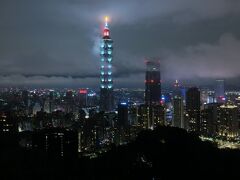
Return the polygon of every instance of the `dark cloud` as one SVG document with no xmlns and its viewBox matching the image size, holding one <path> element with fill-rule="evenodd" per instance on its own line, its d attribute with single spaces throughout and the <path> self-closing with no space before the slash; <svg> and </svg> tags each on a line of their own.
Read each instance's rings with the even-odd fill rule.
<svg viewBox="0 0 240 180">
<path fill-rule="evenodd" d="M 199 45 L 186 47 L 180 52 L 168 52 L 167 56 L 162 63 L 164 64 L 164 70 L 165 68 L 164 74 L 168 77 L 176 78 L 180 77 L 185 79 L 190 77 L 190 79 L 192 74 L 196 77 L 205 78 L 211 77 L 212 78 L 232 78 L 240 76 L 239 68 L 240 64 L 239 57 L 240 59 L 240 41 L 230 34 L 225 34 L 220 37 L 219 41 L 213 44 L 199 43 Z M 167 69 L 175 69 L 174 73 L 167 71 Z"/>
<path fill-rule="evenodd" d="M 239 76 L 240 34 L 240 28 L 239 24 L 240 18 L 240 2 L 236 0 L 180 0 L 171 0 L 167 1 L 161 0 L 124 0 L 120 1 L 114 0 L 107 0 L 103 1 L 97 0 L 43 0 L 39 1 L 29 0 L 0 0 L 0 85 L 69 86 L 89 86 L 94 87 L 98 86 L 99 65 L 98 48 L 100 29 L 103 16 L 107 15 L 111 16 L 111 29 L 114 42 L 114 73 L 116 86 L 143 86 L 144 74 L 144 58 L 155 56 L 161 58 L 162 76 L 165 82 L 175 79 L 212 79 L 220 77 L 232 79 Z"/>
</svg>

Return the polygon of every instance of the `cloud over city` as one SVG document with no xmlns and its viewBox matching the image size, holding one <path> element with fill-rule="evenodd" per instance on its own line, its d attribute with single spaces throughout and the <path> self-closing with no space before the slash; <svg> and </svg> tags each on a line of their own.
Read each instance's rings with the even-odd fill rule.
<svg viewBox="0 0 240 180">
<path fill-rule="evenodd" d="M 240 2 L 233 0 L 183 0 L 171 0 L 167 1 L 157 0 L 108 1 L 66 0 L 38 1 L 26 0 L 22 1 L 12 0 L 1 0 L 0 5 L 0 85 L 39 86 L 69 86 L 98 87 L 99 79 L 99 57 L 97 53 L 97 47 L 103 15 L 109 15 L 111 19 L 110 25 L 111 33 L 114 43 L 114 74 L 116 87 L 143 87 L 145 67 L 144 59 L 148 57 L 160 57 L 162 77 L 166 83 L 176 79 L 190 80 L 195 78 L 204 79 L 225 78 L 234 79 L 240 76 L 238 68 L 240 64 L 240 27 L 239 23 L 240 17 Z"/>
</svg>

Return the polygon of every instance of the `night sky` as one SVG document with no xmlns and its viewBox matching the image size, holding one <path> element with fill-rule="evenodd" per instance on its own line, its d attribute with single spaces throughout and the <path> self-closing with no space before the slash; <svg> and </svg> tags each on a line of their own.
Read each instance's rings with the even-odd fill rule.
<svg viewBox="0 0 240 180">
<path fill-rule="evenodd" d="M 21 86 L 56 87 L 99 87 L 99 60 L 98 49 L 100 30 L 105 15 L 110 16 L 110 23 L 111 35 L 114 41 L 114 81 L 115 87 L 143 87 L 145 66 L 144 59 L 150 57 L 159 57 L 161 62 L 161 71 L 163 82 L 167 84 L 172 82 L 175 78 L 187 84 L 211 84 L 215 78 L 226 78 L 230 84 L 240 84 L 240 37 L 240 0 L 234 0 L 106 0 L 0 0 L 0 86 L 17 85 Z"/>
</svg>

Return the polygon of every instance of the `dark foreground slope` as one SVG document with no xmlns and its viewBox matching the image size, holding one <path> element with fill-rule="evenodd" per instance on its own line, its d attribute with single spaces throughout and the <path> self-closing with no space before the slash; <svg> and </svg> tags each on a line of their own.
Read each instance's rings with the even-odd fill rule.
<svg viewBox="0 0 240 180">
<path fill-rule="evenodd" d="M 44 154 L 34 151 L 26 151 L 14 146 L 8 146 L 1 148 L 0 159 L 0 179 L 89 179 L 156 179 L 219 179 L 229 179 L 233 177 L 240 180 L 239 168 L 240 158 L 240 152 L 237 150 L 218 150 L 213 144 L 206 142 L 202 142 L 197 136 L 188 133 L 182 129 L 166 127 L 160 127 L 153 131 L 149 130 L 141 132 L 135 141 L 127 145 L 117 147 L 113 146 L 109 152 L 100 157 L 93 160 L 84 158 L 78 159 L 74 158 L 64 159 L 51 158 Z"/>
</svg>

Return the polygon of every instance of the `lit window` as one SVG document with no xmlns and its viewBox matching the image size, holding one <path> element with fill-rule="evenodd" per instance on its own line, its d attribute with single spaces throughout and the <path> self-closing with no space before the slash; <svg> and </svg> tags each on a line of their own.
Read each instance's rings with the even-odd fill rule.
<svg viewBox="0 0 240 180">
<path fill-rule="evenodd" d="M 110 51 L 108 51 L 108 54 L 111 55 L 113 53 Z"/>
<path fill-rule="evenodd" d="M 113 72 L 108 72 L 108 75 L 111 75 L 112 73 Z"/>
<path fill-rule="evenodd" d="M 111 62 L 112 58 L 108 58 L 108 61 Z"/>
<path fill-rule="evenodd" d="M 111 68 L 113 66 L 109 65 L 108 64 L 108 68 Z"/>
<path fill-rule="evenodd" d="M 102 70 L 101 75 L 104 75 L 104 72 Z"/>
</svg>

